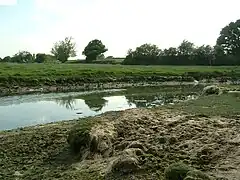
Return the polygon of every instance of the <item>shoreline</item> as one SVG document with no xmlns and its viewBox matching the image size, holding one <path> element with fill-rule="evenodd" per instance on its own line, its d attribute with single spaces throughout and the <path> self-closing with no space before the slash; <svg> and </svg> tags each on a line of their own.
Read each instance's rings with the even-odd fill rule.
<svg viewBox="0 0 240 180">
<path fill-rule="evenodd" d="M 175 85 L 196 85 L 196 82 L 192 81 L 171 81 L 171 78 L 170 80 L 164 81 L 153 81 L 131 82 L 123 82 L 91 83 L 87 83 L 76 85 L 77 84 L 61 85 L 52 85 L 32 86 L 27 86 L 23 87 L 19 86 L 7 87 L 1 87 L 0 85 L 0 97 L 6 96 L 30 94 L 39 93 L 69 92 L 86 91 L 94 90 L 113 89 L 118 89 L 131 87 L 150 86 L 165 86 L 170 85 L 168 86 Z M 198 81 L 197 84 L 207 85 L 214 84 L 224 84 L 228 85 L 235 84 L 240 84 L 240 82 L 238 81 L 233 81 L 227 80 L 223 82 L 221 80 L 217 79 L 204 79 Z"/>
</svg>

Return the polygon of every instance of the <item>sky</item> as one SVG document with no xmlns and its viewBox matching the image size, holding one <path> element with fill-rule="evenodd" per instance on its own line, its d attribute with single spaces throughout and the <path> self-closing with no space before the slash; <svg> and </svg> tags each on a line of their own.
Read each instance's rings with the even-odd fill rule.
<svg viewBox="0 0 240 180">
<path fill-rule="evenodd" d="M 176 47 L 185 39 L 192 42 L 198 46 L 205 44 L 214 45 L 221 29 L 232 21 L 235 21 L 240 18 L 240 1 L 238 0 L 177 0 L 0 0 L 0 57 L 11 56 L 20 51 L 25 50 L 34 53 L 50 53 L 52 47 L 54 43 L 71 35 L 76 43 L 77 53 L 77 58 L 83 58 L 82 51 L 89 41 L 96 39 L 100 39 L 106 46 L 109 50 L 105 54 L 106 56 L 123 57 L 125 56 L 129 48 L 133 49 L 145 43 L 150 43 L 158 45 L 162 49 L 172 47 Z"/>
</svg>

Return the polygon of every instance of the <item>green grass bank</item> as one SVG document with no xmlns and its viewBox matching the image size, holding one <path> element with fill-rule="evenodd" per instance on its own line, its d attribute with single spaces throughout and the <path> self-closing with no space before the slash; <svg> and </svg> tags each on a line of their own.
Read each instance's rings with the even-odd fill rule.
<svg viewBox="0 0 240 180">
<path fill-rule="evenodd" d="M 23 86 L 31 86 L 29 87 L 44 85 L 63 85 L 74 84 L 89 83 L 120 82 L 127 82 L 131 81 L 135 82 L 148 81 L 161 81 L 174 80 L 178 81 L 183 80 L 188 81 L 192 81 L 193 78 L 198 80 L 205 79 L 213 78 L 232 79 L 236 79 L 240 77 L 240 67 L 217 67 L 195 66 L 130 66 L 98 64 L 18 64 L 0 63 L 0 87 Z"/>
</svg>

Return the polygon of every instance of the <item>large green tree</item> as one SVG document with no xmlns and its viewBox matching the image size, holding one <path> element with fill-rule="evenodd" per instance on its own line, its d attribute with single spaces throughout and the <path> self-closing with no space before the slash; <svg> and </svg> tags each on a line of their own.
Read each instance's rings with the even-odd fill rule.
<svg viewBox="0 0 240 180">
<path fill-rule="evenodd" d="M 26 51 L 20 51 L 11 58 L 11 62 L 22 63 L 29 63 L 34 62 L 34 60 L 33 56 L 30 52 Z"/>
<path fill-rule="evenodd" d="M 157 62 L 157 61 L 162 53 L 161 49 L 159 49 L 156 45 L 152 44 L 148 44 L 146 43 L 136 48 L 136 50 L 134 51 L 131 49 L 129 49 L 126 57 L 123 63 L 124 64 L 156 64 Z"/>
<path fill-rule="evenodd" d="M 239 56 L 240 54 L 240 19 L 238 20 L 230 23 L 221 30 L 220 35 L 217 40 L 217 45 L 222 47 L 224 51 L 226 54 L 237 55 Z"/>
<path fill-rule="evenodd" d="M 186 55 L 184 56 L 188 55 L 192 55 L 194 52 L 194 50 L 195 48 L 193 43 L 186 40 L 183 40 L 183 41 L 178 48 L 178 54 L 181 55 Z"/>
<path fill-rule="evenodd" d="M 106 52 L 108 50 L 104 44 L 103 44 L 101 40 L 95 39 L 91 41 L 87 44 L 87 45 L 82 53 L 82 54 L 86 56 L 86 60 L 87 62 L 91 62 L 98 59 L 96 58 L 98 57 L 102 54 Z"/>
<path fill-rule="evenodd" d="M 66 62 L 67 61 L 69 57 L 75 57 L 76 55 L 76 46 L 74 42 L 73 43 L 73 38 L 71 37 L 67 37 L 63 40 L 55 43 L 51 51 L 51 52 L 56 58 L 58 60 L 62 62 Z"/>
</svg>

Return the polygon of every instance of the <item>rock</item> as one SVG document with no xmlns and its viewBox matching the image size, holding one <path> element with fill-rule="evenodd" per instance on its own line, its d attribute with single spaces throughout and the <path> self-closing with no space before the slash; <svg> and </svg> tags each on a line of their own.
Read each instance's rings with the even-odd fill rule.
<svg viewBox="0 0 240 180">
<path fill-rule="evenodd" d="M 187 175 L 184 179 L 185 180 L 211 180 L 211 178 L 209 176 L 198 170 L 192 170 L 188 172 Z"/>
<path fill-rule="evenodd" d="M 146 151 L 146 149 L 142 143 L 138 141 L 135 141 L 131 142 L 129 146 L 126 148 L 138 148 L 143 150 Z"/>
<path fill-rule="evenodd" d="M 168 180 L 183 180 L 187 175 L 187 174 L 191 169 L 190 167 L 185 164 L 181 163 L 173 163 L 175 164 L 171 164 L 168 168 L 165 169 L 165 179 Z"/>
<path fill-rule="evenodd" d="M 140 127 L 139 130 L 138 128 L 139 133 L 143 134 L 147 131 L 145 129 Z"/>
<path fill-rule="evenodd" d="M 207 86 L 203 89 L 202 94 L 203 95 L 210 95 L 215 94 L 219 95 L 221 92 L 221 90 L 218 86 L 214 85 L 210 85 L 212 86 Z"/>
<path fill-rule="evenodd" d="M 167 138 L 163 136 L 159 136 L 161 137 L 158 137 L 158 142 L 161 144 L 163 144 L 167 142 Z"/>
<path fill-rule="evenodd" d="M 126 141 L 122 142 L 122 143 L 115 146 L 115 150 L 124 150 L 129 144 L 129 142 L 127 141 Z"/>
<path fill-rule="evenodd" d="M 138 163 L 139 165 L 138 159 L 136 157 L 121 155 L 123 156 L 120 156 L 112 163 L 111 168 L 111 172 L 113 173 L 117 171 L 118 172 L 129 173 L 135 171 L 139 168 Z"/>
<path fill-rule="evenodd" d="M 175 136 L 171 136 L 169 139 L 169 144 L 173 144 L 177 142 L 177 138 Z"/>
<path fill-rule="evenodd" d="M 17 176 L 22 176 L 24 175 L 19 172 L 19 171 L 15 171 L 14 175 Z"/>
<path fill-rule="evenodd" d="M 129 148 L 131 149 L 127 149 L 123 151 L 123 154 L 127 154 L 129 156 L 135 157 L 136 156 L 140 156 L 144 154 L 143 150 L 138 148 Z"/>
</svg>

